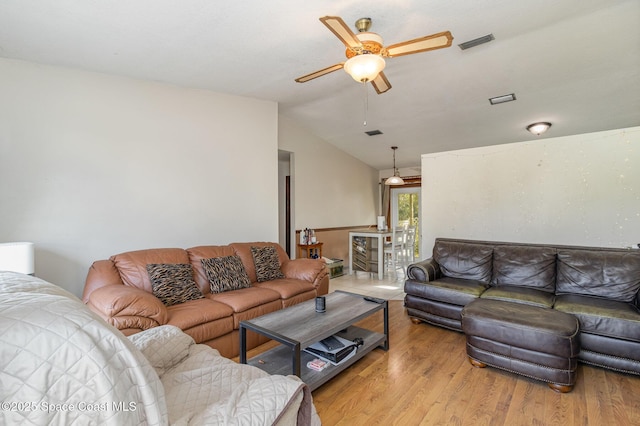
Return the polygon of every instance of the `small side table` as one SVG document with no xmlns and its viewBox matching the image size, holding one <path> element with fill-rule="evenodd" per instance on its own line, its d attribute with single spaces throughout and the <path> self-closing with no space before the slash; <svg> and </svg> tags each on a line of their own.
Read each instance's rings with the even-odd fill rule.
<svg viewBox="0 0 640 426">
<path fill-rule="evenodd" d="M 301 258 L 303 250 L 306 254 L 306 258 L 322 258 L 322 248 L 323 242 L 317 242 L 310 244 L 297 244 L 297 258 Z"/>
</svg>

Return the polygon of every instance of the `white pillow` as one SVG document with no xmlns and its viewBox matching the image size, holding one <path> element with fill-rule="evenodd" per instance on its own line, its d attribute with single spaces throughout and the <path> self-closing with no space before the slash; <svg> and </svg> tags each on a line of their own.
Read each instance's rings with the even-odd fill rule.
<svg viewBox="0 0 640 426">
<path fill-rule="evenodd" d="M 183 332 L 180 328 L 170 325 L 157 326 L 129 336 L 129 340 L 140 350 L 150 363 L 156 370 L 159 376 L 163 375 L 164 371 L 171 368 L 186 358 L 189 354 L 189 347 L 195 343 L 192 337 Z"/>
</svg>

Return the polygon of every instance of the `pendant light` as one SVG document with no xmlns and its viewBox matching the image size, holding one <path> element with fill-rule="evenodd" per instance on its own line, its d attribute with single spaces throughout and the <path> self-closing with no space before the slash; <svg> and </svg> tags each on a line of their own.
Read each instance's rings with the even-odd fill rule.
<svg viewBox="0 0 640 426">
<path fill-rule="evenodd" d="M 398 147 L 396 146 L 392 146 L 391 148 L 393 151 L 393 169 L 394 175 L 385 180 L 385 185 L 404 185 L 405 183 L 403 179 L 399 176 L 399 174 L 398 170 L 395 165 L 395 151 L 396 151 Z"/>
</svg>

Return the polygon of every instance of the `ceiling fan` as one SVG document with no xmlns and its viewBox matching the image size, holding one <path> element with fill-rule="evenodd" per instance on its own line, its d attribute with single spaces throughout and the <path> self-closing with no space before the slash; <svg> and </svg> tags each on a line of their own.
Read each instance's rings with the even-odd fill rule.
<svg viewBox="0 0 640 426">
<path fill-rule="evenodd" d="M 361 18 L 354 24 L 359 34 L 354 34 L 340 17 L 334 16 L 325 16 L 319 20 L 345 44 L 347 61 L 340 63 L 331 66 L 297 78 L 296 82 L 303 83 L 343 68 L 357 81 L 362 83 L 371 82 L 378 95 L 391 89 L 391 85 L 383 72 L 385 65 L 385 58 L 407 55 L 448 47 L 452 45 L 453 37 L 449 31 L 442 32 L 427 36 L 410 40 L 384 47 L 382 37 L 375 33 L 369 31 L 372 22 L 371 18 Z"/>
</svg>

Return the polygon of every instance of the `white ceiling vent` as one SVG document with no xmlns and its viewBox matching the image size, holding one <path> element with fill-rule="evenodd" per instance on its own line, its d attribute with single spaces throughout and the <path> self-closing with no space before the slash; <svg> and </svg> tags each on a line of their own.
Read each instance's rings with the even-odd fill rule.
<svg viewBox="0 0 640 426">
<path fill-rule="evenodd" d="M 515 95 L 516 94 L 512 93 L 511 94 L 503 95 L 495 97 L 489 99 L 491 105 L 495 105 L 508 102 L 515 101 L 516 99 Z"/>
</svg>

